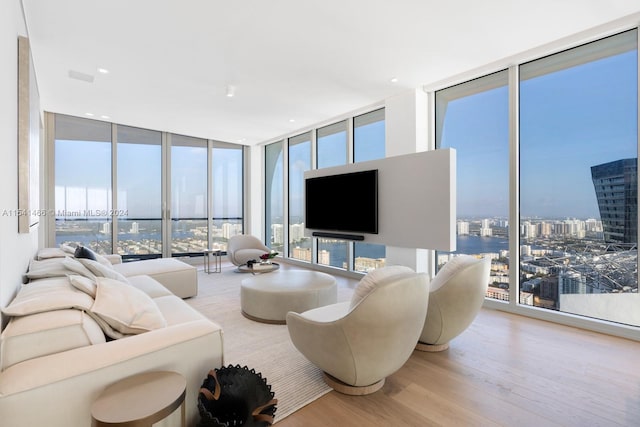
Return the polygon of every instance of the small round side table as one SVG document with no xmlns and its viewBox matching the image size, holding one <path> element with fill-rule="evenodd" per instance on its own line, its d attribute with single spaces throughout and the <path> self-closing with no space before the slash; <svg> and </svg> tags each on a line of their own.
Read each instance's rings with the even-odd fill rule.
<svg viewBox="0 0 640 427">
<path fill-rule="evenodd" d="M 181 426 L 185 427 L 185 406 L 186 380 L 181 374 L 174 372 L 160 371 L 158 372 L 149 372 L 126 378 L 107 387 L 92 405 L 91 409 L 92 419 L 92 427 L 120 426 L 125 427 L 150 427 L 155 423 L 167 417 L 181 406 Z"/>
</svg>

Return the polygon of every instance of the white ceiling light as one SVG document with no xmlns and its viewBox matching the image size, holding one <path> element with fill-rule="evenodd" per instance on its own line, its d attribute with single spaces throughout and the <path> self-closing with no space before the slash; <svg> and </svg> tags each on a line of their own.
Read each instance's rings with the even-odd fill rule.
<svg viewBox="0 0 640 427">
<path fill-rule="evenodd" d="M 102 74 L 108 74 L 109 72 L 110 71 L 104 68 L 98 68 L 97 71 Z"/>
<path fill-rule="evenodd" d="M 390 79 L 391 84 L 392 83 L 396 83 L 398 82 L 398 78 L 396 77 L 394 77 Z"/>
<path fill-rule="evenodd" d="M 235 86 L 231 85 L 227 85 L 226 90 L 226 96 L 229 97 L 234 97 L 235 93 Z"/>
</svg>

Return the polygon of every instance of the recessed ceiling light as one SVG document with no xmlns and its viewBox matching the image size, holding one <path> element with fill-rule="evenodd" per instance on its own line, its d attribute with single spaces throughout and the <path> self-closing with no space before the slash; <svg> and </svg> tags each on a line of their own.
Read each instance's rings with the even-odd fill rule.
<svg viewBox="0 0 640 427">
<path fill-rule="evenodd" d="M 289 119 L 290 124 L 291 123 L 294 123 L 295 121 L 295 119 Z"/>
<path fill-rule="evenodd" d="M 239 143 L 242 143 L 246 141 L 246 138 L 240 138 L 236 141 Z"/>
<path fill-rule="evenodd" d="M 110 119 L 110 116 L 105 115 L 101 115 L 101 118 L 104 119 Z"/>
<path fill-rule="evenodd" d="M 95 115 L 92 113 L 86 112 L 88 113 L 85 113 L 86 116 L 92 117 Z"/>
<path fill-rule="evenodd" d="M 390 79 L 391 84 L 392 83 L 396 83 L 398 82 L 398 78 L 396 77 L 394 77 Z"/>
<path fill-rule="evenodd" d="M 229 97 L 234 97 L 235 93 L 235 86 L 231 85 L 227 85 L 226 90 L 226 96 Z"/>
<path fill-rule="evenodd" d="M 102 74 L 108 74 L 109 72 L 110 71 L 104 68 L 98 68 L 97 71 Z"/>
</svg>

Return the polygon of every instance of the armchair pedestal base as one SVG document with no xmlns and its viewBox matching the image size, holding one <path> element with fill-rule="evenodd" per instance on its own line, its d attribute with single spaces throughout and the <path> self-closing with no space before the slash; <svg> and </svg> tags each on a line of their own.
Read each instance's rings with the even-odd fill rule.
<svg viewBox="0 0 640 427">
<path fill-rule="evenodd" d="M 348 395 L 359 396 L 371 394 L 381 389 L 385 382 L 384 378 L 377 382 L 370 385 L 364 386 L 352 386 L 345 383 L 330 375 L 323 371 L 323 378 L 326 383 L 333 389 L 338 392 Z"/>
<path fill-rule="evenodd" d="M 418 342 L 415 348 L 416 350 L 426 352 L 438 352 L 446 350 L 449 348 L 449 343 L 439 344 L 435 344 L 435 345 L 419 342 Z"/>
</svg>

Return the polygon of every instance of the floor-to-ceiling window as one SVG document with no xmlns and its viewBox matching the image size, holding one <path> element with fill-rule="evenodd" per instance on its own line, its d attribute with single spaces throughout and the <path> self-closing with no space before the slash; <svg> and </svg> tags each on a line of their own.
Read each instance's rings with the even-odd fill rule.
<svg viewBox="0 0 640 427">
<path fill-rule="evenodd" d="M 509 240 L 508 236 L 509 214 L 509 113 L 508 72 L 505 70 L 461 84 L 437 91 L 435 95 L 436 148 L 455 148 L 457 161 L 457 192 L 456 251 L 451 253 L 437 252 L 437 267 L 441 266 L 453 256 L 464 254 L 490 257 L 492 261 L 491 275 L 487 297 L 509 301 Z"/>
<path fill-rule="evenodd" d="M 637 257 L 638 220 L 637 211 L 638 115 L 638 31 L 634 29 L 527 62 L 493 74 L 435 92 L 436 146 L 457 148 L 457 253 L 490 254 L 493 266 L 488 296 L 505 301 L 510 310 L 556 320 L 559 312 L 575 315 L 570 322 L 586 326 L 589 318 L 611 322 L 640 326 Z"/>
<path fill-rule="evenodd" d="M 112 253 L 112 173 L 111 126 L 107 123 L 62 115 L 55 115 L 54 157 L 55 227 L 55 244 L 68 243 L 76 243 L 84 245 L 100 253 Z"/>
<path fill-rule="evenodd" d="M 176 255 L 201 252 L 208 247 L 207 190 L 207 141 L 201 139 L 179 135 L 171 135 L 171 242 L 171 254 Z"/>
<path fill-rule="evenodd" d="M 348 123 L 346 120 L 320 128 L 316 130 L 316 161 L 318 169 L 346 164 L 348 160 Z M 326 265 L 344 269 L 348 268 L 348 251 L 349 243 L 345 241 L 336 239 L 317 238 L 317 263 L 321 265 Z"/>
<path fill-rule="evenodd" d="M 118 253 L 126 259 L 134 259 L 167 256 L 202 256 L 204 249 L 210 248 L 226 250 L 226 241 L 233 235 L 242 233 L 244 225 L 244 146 L 184 136 L 76 117 L 47 113 L 54 120 L 47 120 L 48 132 L 52 133 L 54 155 L 48 161 L 55 177 L 48 190 L 52 196 L 55 213 L 55 224 L 48 239 L 49 244 L 78 243 L 90 247 L 101 253 Z"/>
<path fill-rule="evenodd" d="M 296 259 L 310 262 L 312 250 L 312 239 L 304 235 L 304 172 L 311 169 L 311 133 L 309 132 L 292 137 L 288 139 L 288 199 L 289 245 L 289 257 Z"/>
<path fill-rule="evenodd" d="M 267 145 L 265 149 L 265 244 L 282 255 L 284 251 L 284 196 L 283 192 L 284 164 L 283 154 L 284 140 Z"/>
<path fill-rule="evenodd" d="M 386 142 L 385 133 L 385 109 L 379 109 L 353 118 L 354 135 L 353 136 L 353 152 L 354 162 L 358 162 L 383 158 L 385 157 L 385 146 Z M 355 271 L 366 272 L 385 265 L 386 255 L 386 250 L 385 245 L 358 242 L 354 242 L 354 252 L 353 267 Z"/>
<path fill-rule="evenodd" d="M 126 257 L 161 257 L 163 252 L 162 239 L 162 163 L 161 159 L 162 141 L 162 136 L 161 132 L 119 125 L 117 129 L 117 186 L 116 201 L 117 235 L 115 252 Z"/>
<path fill-rule="evenodd" d="M 520 66 L 520 253 L 520 304 L 532 306 L 640 326 L 640 308 L 637 303 L 637 249 L 638 77 L 637 30 L 633 30 L 526 63 Z"/>
<path fill-rule="evenodd" d="M 384 108 L 375 110 L 272 143 L 265 145 L 265 243 L 288 258 L 351 271 L 366 272 L 385 265 L 386 247 L 382 245 L 323 238 L 311 238 L 304 235 L 304 173 L 313 167 L 324 168 L 343 165 L 357 161 L 361 162 L 383 158 L 385 154 L 385 117 Z"/>
<path fill-rule="evenodd" d="M 243 175 L 243 150 L 241 146 L 214 142 L 212 150 L 212 183 L 213 187 L 212 202 L 212 219 L 211 248 L 226 251 L 228 239 L 233 236 L 243 233 L 243 184 L 244 180 Z"/>
</svg>

